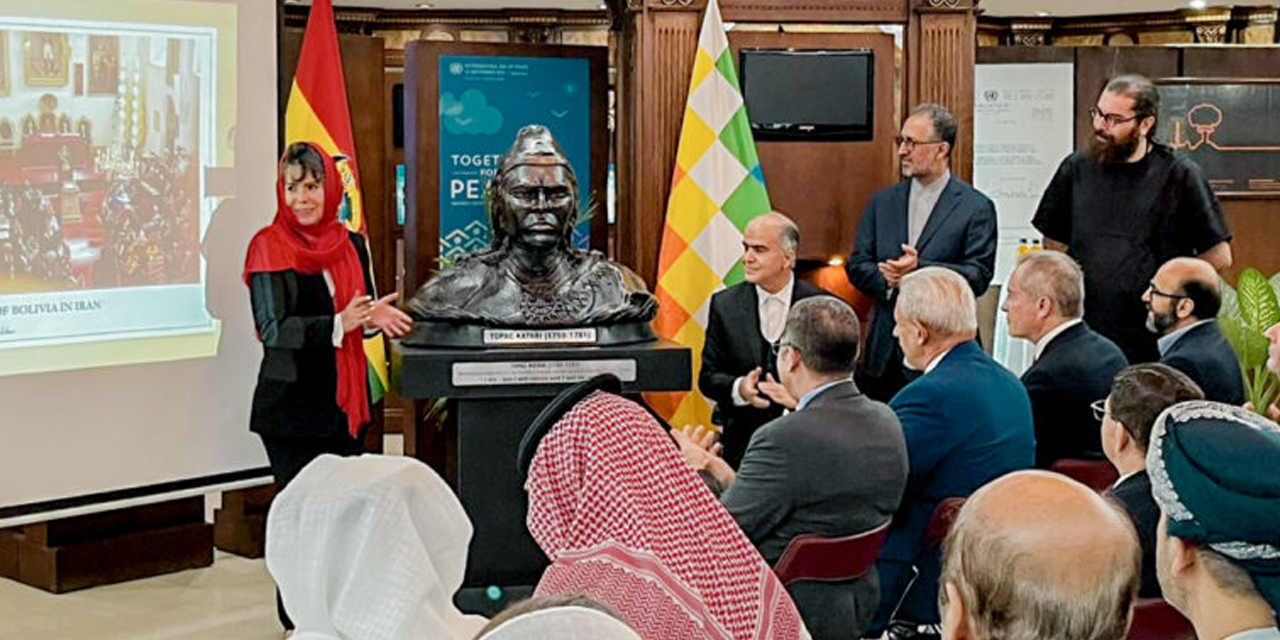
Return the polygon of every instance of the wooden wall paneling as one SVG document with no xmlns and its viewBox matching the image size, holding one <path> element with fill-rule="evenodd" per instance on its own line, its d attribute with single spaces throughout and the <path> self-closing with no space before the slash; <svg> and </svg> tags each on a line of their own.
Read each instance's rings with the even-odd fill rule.
<svg viewBox="0 0 1280 640">
<path fill-rule="evenodd" d="M 1268 277 L 1280 271 L 1280 251 L 1275 240 L 1277 215 L 1280 211 L 1280 199 L 1256 199 L 1228 198 L 1221 201 L 1228 227 L 1232 233 L 1233 265 L 1222 274 L 1232 284 L 1244 268 L 1251 267 L 1256 268 Z"/>
<path fill-rule="evenodd" d="M 875 117 L 872 142 L 757 142 L 757 147 L 773 207 L 793 217 L 802 231 L 801 258 L 824 262 L 832 257 L 848 255 L 863 209 L 875 192 L 896 182 L 898 178 L 895 150 L 892 141 L 900 124 L 894 93 L 899 90 L 894 35 L 876 32 L 807 33 L 767 31 L 729 32 L 730 47 L 737 53 L 744 48 L 815 50 L 872 49 L 875 55 Z"/>
<path fill-rule="evenodd" d="M 908 0 L 863 0 L 856 2 L 845 0 L 804 0 L 800 2 L 793 0 L 720 0 L 720 7 L 724 21 L 743 22 L 779 22 L 802 23 L 832 22 L 843 23 L 903 23 L 907 21 Z"/>
<path fill-rule="evenodd" d="M 651 287 L 655 287 L 660 245 L 667 202 L 702 13 L 688 6 L 674 5 L 665 8 L 645 7 L 633 8 L 620 43 L 628 67 L 619 86 L 619 109 L 623 125 L 618 142 L 618 259 L 638 273 Z"/>
<path fill-rule="evenodd" d="M 963 180 L 970 181 L 972 176 L 974 67 L 976 56 L 976 3 L 971 0 L 914 0 L 908 31 L 908 108 L 924 102 L 938 103 L 951 110 L 959 125 L 956 145 L 952 152 L 952 172 Z"/>
<path fill-rule="evenodd" d="M 1193 78 L 1213 77 L 1220 78 L 1280 78 L 1280 48 L 1272 47 L 1253 47 L 1233 46 L 1231 47 L 1189 47 L 1182 50 L 1181 76 Z"/>
<path fill-rule="evenodd" d="M 977 56 L 976 60 L 978 64 L 1025 63 L 1075 63 L 1075 53 L 1073 49 L 1061 47 L 1023 46 L 1003 46 L 1001 47 L 985 47 L 977 49 Z"/>
<path fill-rule="evenodd" d="M 1099 94 L 1108 79 L 1117 75 L 1129 73 L 1141 74 L 1151 78 L 1173 77 L 1179 75 L 1179 49 L 1172 48 L 1110 47 L 1081 47 L 1076 49 L 1076 66 L 1075 83 L 1076 109 L 1075 136 L 1077 148 L 1083 148 L 1089 145 L 1092 134 L 1092 124 L 1087 112 L 1090 107 L 1094 105 Z"/>
</svg>

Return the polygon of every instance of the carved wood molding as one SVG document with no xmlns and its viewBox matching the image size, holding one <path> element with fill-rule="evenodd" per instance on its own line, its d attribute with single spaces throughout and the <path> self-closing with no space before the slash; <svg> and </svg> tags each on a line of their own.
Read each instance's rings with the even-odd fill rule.
<svg viewBox="0 0 1280 640">
<path fill-rule="evenodd" d="M 1082 37 L 1093 36 L 1107 42 L 1116 37 L 1121 37 L 1139 44 L 1146 44 L 1144 36 L 1149 34 L 1153 43 L 1167 43 L 1169 34 L 1180 32 L 1186 34 L 1187 41 L 1209 44 L 1239 43 L 1244 41 L 1246 32 L 1263 33 L 1267 43 L 1271 42 L 1270 37 L 1265 35 L 1277 22 L 1277 9 L 1273 7 L 1235 7 L 1197 11 L 1189 10 L 1110 16 L 1082 16 L 1059 18 L 979 17 L 979 31 L 988 38 L 997 38 L 1001 44 L 1035 44 L 1039 36 L 1027 34 L 1039 30 L 1026 25 L 1048 22 L 1050 26 L 1045 32 L 1045 44 L 1052 44 L 1062 38 L 1076 45 Z"/>
<path fill-rule="evenodd" d="M 864 0 L 860 2 L 851 2 L 847 0 L 798 0 L 791 2 L 784 0 L 721 0 L 721 10 L 726 20 L 742 22 L 789 22 L 898 23 L 906 23 L 909 0 Z"/>
<path fill-rule="evenodd" d="M 919 13 L 942 12 L 972 12 L 976 10 L 978 6 L 977 0 L 911 0 L 912 10 Z"/>
<path fill-rule="evenodd" d="M 432 25 L 484 25 L 499 26 L 513 24 L 538 24 L 554 26 L 608 26 L 610 22 L 609 11 L 574 11 L 550 9 L 460 10 L 416 10 L 360 9 L 335 7 L 334 12 L 336 25 L 339 32 L 368 34 L 377 31 L 422 29 Z M 309 14 L 309 6 L 284 4 L 283 19 L 285 27 L 304 28 Z"/>
</svg>

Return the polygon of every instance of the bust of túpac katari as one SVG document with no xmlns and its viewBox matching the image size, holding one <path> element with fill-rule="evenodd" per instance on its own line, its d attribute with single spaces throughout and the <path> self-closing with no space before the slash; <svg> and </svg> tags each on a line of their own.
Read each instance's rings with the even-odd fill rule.
<svg viewBox="0 0 1280 640">
<path fill-rule="evenodd" d="M 572 167 L 550 132 L 544 126 L 532 125 L 520 129 L 513 145 L 503 157 L 484 195 L 493 237 L 490 247 L 461 257 L 421 287 L 407 305 L 410 314 L 418 321 L 505 328 L 569 328 L 642 323 L 646 325 L 656 314 L 658 304 L 641 279 L 628 268 L 608 261 L 600 252 L 579 250 L 572 245 L 572 231 L 578 219 L 578 184 Z M 411 344 L 423 342 L 412 335 L 405 341 Z"/>
</svg>

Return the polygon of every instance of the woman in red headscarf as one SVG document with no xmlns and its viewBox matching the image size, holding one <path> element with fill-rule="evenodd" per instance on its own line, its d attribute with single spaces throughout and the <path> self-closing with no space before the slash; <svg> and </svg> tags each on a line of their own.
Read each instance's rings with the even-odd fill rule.
<svg viewBox="0 0 1280 640">
<path fill-rule="evenodd" d="M 412 327 L 409 316 L 392 305 L 395 293 L 373 300 L 367 249 L 361 235 L 349 232 L 336 215 L 343 196 L 342 179 L 332 158 L 312 143 L 295 143 L 286 150 L 278 169 L 276 218 L 258 232 L 250 242 L 243 277 L 250 290 L 255 325 L 264 352 L 252 403 L 250 429 L 262 438 L 279 491 L 309 462 L 322 453 L 352 455 L 360 452 L 360 435 L 370 416 L 363 332 L 380 330 L 396 338 Z M 281 608 L 281 622 L 292 627 Z"/>
</svg>

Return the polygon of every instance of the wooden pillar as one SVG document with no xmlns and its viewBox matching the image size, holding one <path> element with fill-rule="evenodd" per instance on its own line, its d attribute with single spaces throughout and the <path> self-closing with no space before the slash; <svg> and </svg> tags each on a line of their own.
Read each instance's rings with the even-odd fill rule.
<svg viewBox="0 0 1280 640">
<path fill-rule="evenodd" d="M 976 60 L 977 0 L 913 0 L 909 17 L 908 40 L 908 108 L 923 102 L 938 103 L 950 109 L 958 121 L 959 131 L 953 152 L 952 171 L 956 176 L 970 182 L 972 178 L 973 152 L 974 67 Z"/>
<path fill-rule="evenodd" d="M 655 286 L 663 222 L 692 67 L 705 0 L 629 0 L 615 3 L 615 25 L 620 30 L 619 47 L 618 115 L 616 133 L 618 195 L 617 248 L 619 261 L 633 268 L 651 287 Z"/>
</svg>

